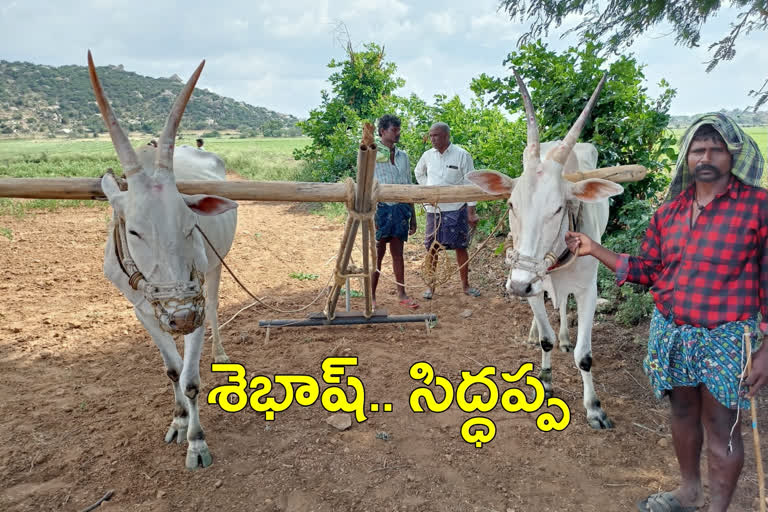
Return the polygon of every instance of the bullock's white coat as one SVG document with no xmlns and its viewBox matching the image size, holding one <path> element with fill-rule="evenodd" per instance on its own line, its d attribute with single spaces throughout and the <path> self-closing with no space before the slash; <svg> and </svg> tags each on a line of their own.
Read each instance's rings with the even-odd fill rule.
<svg viewBox="0 0 768 512">
<path fill-rule="evenodd" d="M 212 460 L 199 419 L 198 397 L 200 389 L 199 365 L 205 330 L 204 315 L 209 320 L 214 337 L 214 358 L 220 362 L 228 360 L 219 341 L 217 310 L 221 264 L 198 230 L 199 226 L 222 257 L 229 251 L 235 234 L 237 203 L 222 197 L 203 195 L 181 195 L 176 186 L 176 179 L 197 180 L 225 180 L 224 164 L 216 155 L 184 146 L 175 148 L 176 134 L 182 115 L 204 65 L 202 61 L 182 90 L 172 108 L 157 146 L 145 146 L 136 151 L 121 128 L 101 86 L 92 57 L 88 51 L 89 74 L 98 106 L 115 148 L 128 184 L 128 191 L 121 191 L 113 174 L 105 174 L 101 181 L 102 189 L 113 209 L 113 223 L 105 249 L 104 273 L 133 305 L 137 317 L 150 334 L 160 351 L 174 391 L 175 405 L 172 422 L 165 436 L 166 441 L 189 442 L 185 467 L 192 469 L 209 466 Z M 116 253 L 114 225 L 122 226 L 124 241 L 122 263 Z M 173 335 L 184 334 L 183 358 L 179 355 Z M 133 288 L 127 272 L 132 274 Z"/>
<path fill-rule="evenodd" d="M 112 176 L 105 175 L 101 183 L 114 209 L 114 215 L 126 218 L 126 232 L 135 231 L 147 238 L 155 238 L 153 248 L 130 234 L 127 239 L 131 255 L 148 281 L 163 282 L 188 279 L 191 264 L 204 273 L 206 292 L 205 315 L 213 336 L 212 351 L 215 362 L 229 362 L 220 340 L 217 315 L 219 286 L 222 267 L 217 257 L 193 225 L 198 224 L 221 256 L 225 257 L 231 247 L 236 229 L 237 213 L 234 202 L 220 207 L 221 213 L 210 215 L 199 215 L 186 204 L 206 196 L 189 196 L 180 194 L 173 183 L 161 179 L 149 186 L 146 195 L 132 193 L 129 177 L 129 191 L 120 192 Z M 104 273 L 133 305 L 137 317 L 147 330 L 158 347 L 173 385 L 175 402 L 174 415 L 165 438 L 166 442 L 189 440 L 186 466 L 190 469 L 197 468 L 199 459 L 206 467 L 212 460 L 200 426 L 197 399 L 200 381 L 199 366 L 204 339 L 205 325 L 184 336 L 184 359 L 179 355 L 173 336 L 161 327 L 153 309 L 142 293 L 132 288 L 116 257 L 113 227 L 115 220 L 114 216 L 105 250 Z M 174 150 L 174 173 L 177 180 L 225 180 L 224 162 L 215 154 L 182 146 Z M 151 168 L 156 148 L 147 146 L 136 151 L 139 161 L 144 169 Z"/>
<path fill-rule="evenodd" d="M 495 172 L 476 172 L 468 178 L 489 193 L 510 193 L 510 233 L 515 249 L 525 256 L 542 262 L 547 251 L 559 255 L 566 249 L 564 235 L 568 228 L 568 214 L 563 215 L 570 203 L 582 202 L 580 231 L 599 243 L 607 225 L 609 209 L 608 197 L 621 193 L 624 189 L 617 184 L 603 180 L 593 179 L 572 184 L 563 178 L 563 174 L 597 168 L 597 150 L 591 143 L 575 144 L 563 167 L 545 158 L 532 170 L 526 153 L 524 157 L 525 172 L 515 180 Z M 511 269 L 505 286 L 509 292 L 527 299 L 533 311 L 534 317 L 531 335 L 538 331 L 542 354 L 542 360 L 540 377 L 548 395 L 552 395 L 551 364 L 551 350 L 554 344 L 554 332 L 549 322 L 544 301 L 544 291 L 549 295 L 555 307 L 559 309 L 561 321 L 559 337 L 561 350 L 568 352 L 572 349 L 568 336 L 566 309 L 568 295 L 573 294 L 577 303 L 578 329 L 574 358 L 583 379 L 583 400 L 587 413 L 587 421 L 594 428 L 610 428 L 612 423 L 603 410 L 594 388 L 591 371 L 591 337 L 597 297 L 597 277 L 598 261 L 590 256 L 579 258 L 564 270 L 550 273 L 539 281 L 532 272 L 518 268 Z M 541 154 L 546 155 L 561 145 L 561 140 L 541 144 Z"/>
</svg>

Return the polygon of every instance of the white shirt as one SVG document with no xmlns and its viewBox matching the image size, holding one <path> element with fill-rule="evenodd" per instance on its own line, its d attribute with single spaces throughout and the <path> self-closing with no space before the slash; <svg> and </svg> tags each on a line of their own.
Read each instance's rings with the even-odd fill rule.
<svg viewBox="0 0 768 512">
<path fill-rule="evenodd" d="M 442 154 L 433 148 L 423 153 L 414 170 L 417 182 L 421 185 L 457 185 L 472 184 L 465 176 L 474 169 L 472 157 L 466 150 L 451 143 Z M 465 203 L 469 206 L 475 206 L 477 202 L 460 203 L 438 203 L 439 211 L 452 211 L 460 209 Z M 433 213 L 437 210 L 431 205 L 425 204 L 427 212 Z"/>
</svg>

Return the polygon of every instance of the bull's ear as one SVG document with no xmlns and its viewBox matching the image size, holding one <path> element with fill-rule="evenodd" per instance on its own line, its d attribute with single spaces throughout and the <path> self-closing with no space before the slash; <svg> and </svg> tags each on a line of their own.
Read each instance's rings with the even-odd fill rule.
<svg viewBox="0 0 768 512">
<path fill-rule="evenodd" d="M 496 171 L 488 170 L 483 171 L 473 171 L 467 174 L 466 178 L 486 192 L 492 194 L 500 194 L 510 195 L 516 183 L 517 179 L 513 179 L 506 175 Z"/>
<path fill-rule="evenodd" d="M 597 202 L 612 196 L 622 194 L 624 190 L 622 186 L 614 182 L 597 178 L 593 178 L 574 183 L 569 188 L 569 198 L 575 198 L 585 202 Z"/>
<path fill-rule="evenodd" d="M 125 198 L 127 193 L 120 190 L 119 186 L 114 175 L 110 171 L 102 176 L 101 181 L 101 187 L 103 192 L 113 209 L 119 213 L 122 214 L 124 207 Z"/>
<path fill-rule="evenodd" d="M 219 196 L 198 194 L 200 195 L 184 195 L 183 198 L 188 207 L 196 213 L 200 215 L 211 216 L 217 215 L 238 207 L 237 202 Z"/>
</svg>

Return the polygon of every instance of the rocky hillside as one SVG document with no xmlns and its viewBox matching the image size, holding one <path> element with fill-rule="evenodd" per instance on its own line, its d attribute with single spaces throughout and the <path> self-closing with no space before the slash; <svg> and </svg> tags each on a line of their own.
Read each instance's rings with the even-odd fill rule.
<svg viewBox="0 0 768 512">
<path fill-rule="evenodd" d="M 20 62 L 0 61 L 0 134 L 84 135 L 105 130 L 95 102 L 86 67 L 72 65 L 56 67 Z M 151 78 L 124 70 L 122 66 L 97 67 L 98 73 L 108 97 L 121 123 L 127 130 L 157 133 L 161 130 L 172 104 L 184 83 L 177 75 L 167 78 Z M 296 135 L 299 131 L 295 124 L 299 120 L 290 115 L 282 114 L 217 95 L 204 89 L 197 88 L 187 107 L 182 122 L 181 130 L 236 130 L 246 135 L 266 134 L 271 135 Z"/>
</svg>

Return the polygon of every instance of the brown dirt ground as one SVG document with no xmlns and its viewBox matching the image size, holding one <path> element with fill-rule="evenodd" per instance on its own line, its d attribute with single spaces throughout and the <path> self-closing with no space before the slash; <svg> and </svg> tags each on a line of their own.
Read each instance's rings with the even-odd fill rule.
<svg viewBox="0 0 768 512">
<path fill-rule="evenodd" d="M 223 343 L 232 361 L 244 364 L 250 376 L 300 372 L 320 379 L 322 359 L 332 355 L 359 356 L 359 367 L 349 372 L 363 380 L 368 401 L 393 402 L 395 412 L 370 414 L 367 421 L 341 432 L 325 423 L 330 414 L 319 406 L 289 408 L 268 425 L 263 415 L 248 409 L 232 415 L 204 402 L 210 387 L 226 383 L 225 375 L 210 373 L 211 348 L 203 350 L 201 416 L 214 461 L 210 468 L 193 472 L 183 469 L 186 447 L 162 442 L 172 413 L 172 393 L 158 350 L 137 321 L 129 304 L 104 277 L 101 270 L 109 209 L 83 208 L 0 218 L 0 225 L 13 231 L 13 241 L 0 235 L 0 511 L 81 510 L 114 488 L 114 497 L 98 510 L 165 511 L 179 510 L 338 511 L 634 511 L 634 502 L 654 491 L 675 487 L 678 477 L 667 424 L 668 404 L 654 400 L 640 368 L 648 324 L 629 329 L 615 325 L 609 317 L 598 317 L 593 333 L 594 379 L 605 409 L 617 427 L 600 433 L 587 426 L 581 400 L 581 382 L 571 355 L 554 351 L 553 364 L 556 393 L 571 407 L 572 423 L 562 432 L 539 433 L 534 415 L 506 413 L 498 407 L 488 415 L 496 421 L 497 437 L 479 450 L 460 438 L 461 424 L 471 416 L 453 407 L 445 413 L 414 414 L 407 405 L 410 392 L 419 386 L 407 374 L 412 363 L 424 360 L 457 385 L 462 370 L 475 372 L 487 364 L 512 372 L 527 360 L 539 365 L 539 350 L 526 343 L 531 314 L 527 304 L 502 296 L 504 273 L 501 260 L 485 249 L 473 266 L 471 280 L 484 291 L 480 299 L 460 295 L 457 278 L 441 289 L 431 303 L 421 299 L 422 284 L 417 271 L 424 251 L 416 239 L 406 245 L 407 280 L 424 311 L 437 312 L 439 323 L 429 336 L 423 324 L 272 329 L 267 343 L 259 319 L 300 318 L 304 313 L 282 314 L 257 305 L 243 312 L 222 330 Z M 237 236 L 228 262 L 257 295 L 285 310 L 308 304 L 326 284 L 344 227 L 295 205 L 242 203 Z M 751 434 L 743 420 L 747 460 L 732 510 L 753 510 L 758 492 Z M 225 273 L 219 317 L 222 323 L 252 301 Z M 394 314 L 410 313 L 397 304 L 387 257 L 378 303 Z M 315 282 L 290 279 L 291 271 L 319 274 Z M 362 299 L 353 299 L 353 309 L 361 309 Z M 391 435 L 388 441 L 376 437 L 381 431 Z M 764 409 L 759 424 L 768 425 Z M 318 302 L 310 311 L 323 310 Z"/>
</svg>

